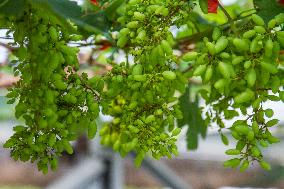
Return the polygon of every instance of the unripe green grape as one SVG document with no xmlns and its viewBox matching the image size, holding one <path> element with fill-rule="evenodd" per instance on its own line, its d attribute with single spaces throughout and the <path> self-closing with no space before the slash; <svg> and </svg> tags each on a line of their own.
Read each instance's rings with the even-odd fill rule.
<svg viewBox="0 0 284 189">
<path fill-rule="evenodd" d="M 216 53 L 215 45 L 214 44 L 210 42 L 206 42 L 206 46 L 208 50 L 208 51 L 211 55 L 215 55 Z"/>
<path fill-rule="evenodd" d="M 92 123 L 88 125 L 88 137 L 89 139 L 93 139 L 95 136 L 97 132 L 97 126 L 96 121 L 93 121 Z"/>
<path fill-rule="evenodd" d="M 259 131 L 259 127 L 257 122 L 255 121 L 253 121 L 252 125 L 252 129 L 255 135 L 258 135 Z"/>
<path fill-rule="evenodd" d="M 240 159 L 236 158 L 228 160 L 223 163 L 224 167 L 232 167 L 233 168 L 239 166 L 239 165 L 241 161 Z"/>
<path fill-rule="evenodd" d="M 117 46 L 121 48 L 122 48 L 127 44 L 128 40 L 127 36 L 122 36 L 118 39 L 117 44 Z"/>
<path fill-rule="evenodd" d="M 277 24 L 281 24 L 284 23 L 284 14 L 282 13 L 278 14 L 276 17 L 275 15 L 275 19 L 277 23 Z"/>
<path fill-rule="evenodd" d="M 237 49 L 243 51 L 247 51 L 249 49 L 248 46 L 248 45 L 245 41 L 245 40 L 237 38 L 236 37 L 233 41 L 233 43 Z"/>
<path fill-rule="evenodd" d="M 164 71 L 162 74 L 165 79 L 171 80 L 175 80 L 176 78 L 176 74 L 172 71 Z"/>
<path fill-rule="evenodd" d="M 256 32 L 257 33 L 262 34 L 266 33 L 266 31 L 264 27 L 262 26 L 255 26 L 254 29 Z"/>
<path fill-rule="evenodd" d="M 220 37 L 216 43 L 215 48 L 216 53 L 219 53 L 225 50 L 227 47 L 229 43 L 228 39 L 224 38 L 226 37 L 221 37 L 221 39 Z"/>
<path fill-rule="evenodd" d="M 221 37 L 222 33 L 222 32 L 219 27 L 214 27 L 212 35 L 212 38 L 215 42 L 216 41 Z"/>
<path fill-rule="evenodd" d="M 132 75 L 142 75 L 143 69 L 142 65 L 141 64 L 137 64 L 133 67 L 132 71 Z"/>
<path fill-rule="evenodd" d="M 214 88 L 215 88 L 221 93 L 225 92 L 224 91 L 224 89 L 227 84 L 227 80 L 225 79 L 219 79 L 216 83 L 215 81 Z"/>
<path fill-rule="evenodd" d="M 260 150 L 255 146 L 251 148 L 251 152 L 254 157 L 259 157 L 261 154 Z"/>
<path fill-rule="evenodd" d="M 144 75 L 134 75 L 133 78 L 135 81 L 144 82 L 147 80 L 146 76 Z"/>
<path fill-rule="evenodd" d="M 139 22 L 137 21 L 132 21 L 127 24 L 127 28 L 132 29 L 138 28 L 139 26 Z"/>
<path fill-rule="evenodd" d="M 253 14 L 252 17 L 251 17 L 254 23 L 259 26 L 264 26 L 265 24 L 264 20 L 259 16 L 255 14 Z"/>
<path fill-rule="evenodd" d="M 169 43 L 165 40 L 162 40 L 161 45 L 162 48 L 166 55 L 171 55 L 173 52 L 172 48 Z"/>
<path fill-rule="evenodd" d="M 239 64 L 245 60 L 246 59 L 242 56 L 238 56 L 234 58 L 232 62 L 233 65 L 235 65 Z"/>
<path fill-rule="evenodd" d="M 248 39 L 249 39 L 255 36 L 256 32 L 255 30 L 250 30 L 246 31 L 243 35 L 243 38 Z"/>
<path fill-rule="evenodd" d="M 214 72 L 213 66 L 208 66 L 210 67 L 207 67 L 204 77 L 204 82 L 206 83 L 210 81 L 213 75 L 213 70 Z"/>
<path fill-rule="evenodd" d="M 263 69 L 272 74 L 276 74 L 278 71 L 277 67 L 274 65 L 269 63 L 263 62 L 260 63 L 260 64 Z"/>
<path fill-rule="evenodd" d="M 265 54 L 268 58 L 269 57 L 272 55 L 273 51 L 273 41 L 270 39 L 266 41 L 265 46 Z"/>
<path fill-rule="evenodd" d="M 246 125 L 237 125 L 235 128 L 235 130 L 239 133 L 244 135 L 248 134 L 248 133 L 250 130 L 248 126 Z"/>
<path fill-rule="evenodd" d="M 225 152 L 227 155 L 239 155 L 240 153 L 241 152 L 237 149 L 230 149 Z"/>
<path fill-rule="evenodd" d="M 271 166 L 265 161 L 263 160 L 259 162 L 260 165 L 263 169 L 268 171 L 271 170 Z"/>
<path fill-rule="evenodd" d="M 276 26 L 277 22 L 275 19 L 271 19 L 268 23 L 268 28 L 271 29 L 272 29 Z"/>
<path fill-rule="evenodd" d="M 254 97 L 254 92 L 249 89 L 245 89 L 247 90 L 234 97 L 234 98 L 235 103 L 239 103 L 238 104 L 247 102 L 253 99 Z"/>
<path fill-rule="evenodd" d="M 231 74 L 230 75 L 230 70 L 229 65 L 223 62 L 219 62 L 218 65 L 218 69 L 223 76 L 223 77 L 227 79 L 230 78 Z"/>
<path fill-rule="evenodd" d="M 195 76 L 199 76 L 204 75 L 202 74 L 206 71 L 206 67 L 208 66 L 204 65 L 200 65 L 194 70 L 193 75 Z"/>
<path fill-rule="evenodd" d="M 246 76 L 246 78 L 247 82 L 250 87 L 254 86 L 254 85 L 256 81 L 256 73 L 254 68 L 251 68 L 248 72 Z"/>
<path fill-rule="evenodd" d="M 198 54 L 197 52 L 191 51 L 193 52 L 188 52 L 182 56 L 182 60 L 187 62 L 195 60 L 197 58 Z"/>
<path fill-rule="evenodd" d="M 145 19 L 145 15 L 143 13 L 139 12 L 134 12 L 133 16 L 135 20 L 136 19 L 140 21 L 143 21 Z"/>
<path fill-rule="evenodd" d="M 240 168 L 240 172 L 243 172 L 248 169 L 249 165 L 249 161 L 248 160 L 244 160 L 241 165 Z"/>
<path fill-rule="evenodd" d="M 250 130 L 247 134 L 247 139 L 250 141 L 254 140 L 254 132 Z"/>
<path fill-rule="evenodd" d="M 177 128 L 172 131 L 172 136 L 176 136 L 180 134 L 181 130 L 180 128 Z"/>
<path fill-rule="evenodd" d="M 72 146 L 68 141 L 64 140 L 62 142 L 64 148 L 68 154 L 73 154 L 73 150 Z"/>
</svg>

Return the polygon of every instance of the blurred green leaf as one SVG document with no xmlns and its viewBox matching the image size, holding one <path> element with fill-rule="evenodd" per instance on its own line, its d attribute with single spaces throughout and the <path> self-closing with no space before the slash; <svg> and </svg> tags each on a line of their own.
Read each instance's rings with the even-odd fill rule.
<svg viewBox="0 0 284 189">
<path fill-rule="evenodd" d="M 190 99 L 191 95 L 189 86 L 186 90 L 186 91 L 183 96 L 181 96 L 179 100 L 180 102 L 181 109 L 183 113 L 183 118 L 182 120 L 178 120 L 178 126 L 181 127 L 188 126 L 187 135 L 186 140 L 187 138 L 187 148 L 190 149 L 197 149 L 198 145 L 198 136 L 200 135 L 204 138 L 206 137 L 207 129 L 207 127 L 204 120 L 203 120 L 199 106 L 199 98 L 196 96 L 194 101 L 192 102 Z"/>
<path fill-rule="evenodd" d="M 254 4 L 257 8 L 258 10 L 258 14 L 267 22 L 272 19 L 272 18 L 280 13 L 283 13 L 284 11 L 284 6 L 280 6 L 282 5 L 276 0 L 269 0 L 271 1 L 265 0 L 254 0 Z"/>
<path fill-rule="evenodd" d="M 116 10 L 126 1 L 124 0 L 114 0 L 105 10 L 106 15 L 108 19 L 112 20 L 114 19 L 116 14 Z"/>
<path fill-rule="evenodd" d="M 25 0 L 1 0 L 0 3 L 0 16 L 15 16 L 17 17 L 22 15 L 24 11 L 25 6 Z"/>
</svg>

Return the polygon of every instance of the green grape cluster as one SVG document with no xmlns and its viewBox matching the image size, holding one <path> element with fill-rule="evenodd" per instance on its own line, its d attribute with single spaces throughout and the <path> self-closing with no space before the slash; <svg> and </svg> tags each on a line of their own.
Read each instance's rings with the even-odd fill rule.
<svg viewBox="0 0 284 189">
<path fill-rule="evenodd" d="M 153 46 L 159 46 L 163 43 L 167 43 L 167 41 L 172 41 L 172 34 L 169 30 L 172 25 L 180 26 L 188 19 L 189 15 L 188 13 L 192 10 L 193 6 L 193 2 L 185 0 L 178 0 L 173 2 L 169 0 L 130 0 L 125 7 L 125 14 L 118 19 L 121 24 L 123 28 L 119 32 L 118 40 L 117 43 L 118 47 L 122 48 L 127 46 L 131 49 L 130 53 L 136 55 L 140 55 L 144 50 L 148 51 L 153 50 Z"/>
<path fill-rule="evenodd" d="M 15 87 L 11 89 L 7 95 L 9 99 L 8 103 L 18 102 L 15 108 L 15 114 L 18 119 L 21 118 L 25 123 L 12 128 L 15 133 L 4 145 L 5 148 L 10 148 L 12 157 L 16 160 L 37 162 L 38 167 L 43 173 L 47 173 L 49 164 L 52 170 L 57 169 L 58 158 L 64 150 L 71 155 L 73 151 L 70 141 L 76 140 L 78 134 L 87 130 L 89 138 L 93 138 L 96 133 L 97 127 L 95 120 L 99 113 L 99 106 L 97 102 L 100 96 L 96 96 L 96 91 L 88 86 L 89 82 L 86 74 L 77 75 L 76 71 L 79 67 L 77 58 L 78 48 L 68 46 L 67 42 L 71 40 L 74 41 L 81 39 L 80 35 L 71 35 L 42 11 L 28 5 L 25 13 L 21 18 L 11 19 L 12 24 L 10 30 L 13 32 L 15 43 L 18 47 L 15 54 L 18 58 L 18 63 L 15 67 L 15 74 L 20 75 L 20 79 L 17 83 Z"/>
<path fill-rule="evenodd" d="M 177 102 L 176 91 L 184 92 L 187 80 L 182 73 L 175 69 L 177 66 L 177 57 L 172 53 L 173 37 L 170 28 L 173 25 L 181 25 L 186 19 L 193 6 L 192 2 L 181 0 L 173 2 L 166 0 L 161 1 L 145 0 L 131 0 L 126 4 L 124 13 L 118 20 L 124 28 L 120 30 L 117 43 L 118 47 L 126 49 L 131 54 L 135 56 L 134 65 L 129 65 L 129 63 L 122 63 L 114 66 L 110 73 L 105 76 L 106 91 L 102 95 L 102 99 L 101 104 L 103 113 L 113 116 L 114 118 L 112 122 L 105 125 L 100 131 L 102 138 L 101 143 L 105 145 L 110 146 L 124 156 L 131 151 L 135 151 L 137 154 L 135 161 L 136 166 L 140 165 L 146 153 L 149 152 L 154 158 L 158 159 L 164 156 L 171 157 L 171 153 L 177 155 L 176 137 L 180 132 L 180 128 L 175 128 L 175 119 L 182 119 L 182 113 Z"/>
<path fill-rule="evenodd" d="M 212 41 L 205 37 L 202 43 L 202 50 L 199 52 L 189 52 L 182 57 L 186 61 L 194 61 L 193 76 L 200 76 L 203 83 L 208 85 L 208 88 L 200 90 L 201 95 L 209 106 L 206 113 L 207 119 L 218 124 L 220 128 L 223 142 L 227 144 L 228 140 L 222 133 L 222 129 L 229 129 L 237 142 L 235 149 L 229 149 L 225 154 L 237 156 L 223 163 L 227 167 L 239 167 L 242 172 L 249 167 L 250 162 L 256 160 L 265 169 L 270 169 L 269 164 L 264 161 L 261 148 L 266 147 L 270 144 L 279 142 L 279 139 L 272 135 L 269 128 L 278 124 L 278 120 L 272 118 L 274 113 L 272 109 L 263 107 L 263 103 L 269 100 L 274 101 L 284 101 L 284 97 L 283 84 L 284 86 L 283 73 L 279 60 L 280 50 L 284 48 L 284 33 L 283 29 L 284 15 L 282 12 L 266 24 L 261 17 L 255 14 L 251 16 L 246 25 L 233 33 L 223 34 L 226 32 L 219 28 L 215 28 L 212 34 Z M 238 117 L 240 112 L 247 118 L 243 120 L 238 120 L 230 127 L 226 128 L 223 122 L 224 118 L 228 120 Z"/>
<path fill-rule="evenodd" d="M 102 107 L 103 113 L 113 116 L 114 118 L 111 122 L 105 125 L 100 131 L 102 138 L 101 143 L 105 145 L 110 146 L 124 156 L 133 149 L 137 154 L 135 162 L 138 167 L 147 152 L 151 152 L 152 156 L 157 159 L 166 156 L 171 157 L 172 152 L 177 156 L 176 137 L 180 132 L 180 128 L 174 128 L 174 122 L 175 118 L 182 118 L 182 113 L 176 103 L 177 99 L 174 95 L 175 91 L 178 90 L 182 83 L 186 82 L 183 77 L 179 72 L 169 71 L 161 67 L 160 72 L 156 71 L 147 72 L 140 63 L 129 67 L 122 63 L 114 66 L 112 70 L 105 78 L 108 89 L 103 96 Z M 183 84 L 183 89 L 186 84 Z"/>
</svg>

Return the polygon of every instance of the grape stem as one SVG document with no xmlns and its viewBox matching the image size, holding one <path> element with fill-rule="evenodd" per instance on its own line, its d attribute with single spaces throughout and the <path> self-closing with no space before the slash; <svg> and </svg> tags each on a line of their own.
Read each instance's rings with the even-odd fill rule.
<svg viewBox="0 0 284 189">
<path fill-rule="evenodd" d="M 221 4 L 220 2 L 219 5 L 220 8 L 227 18 L 233 32 L 237 35 L 238 35 L 237 29 L 234 24 L 234 21 L 230 15 L 227 11 Z"/>
</svg>

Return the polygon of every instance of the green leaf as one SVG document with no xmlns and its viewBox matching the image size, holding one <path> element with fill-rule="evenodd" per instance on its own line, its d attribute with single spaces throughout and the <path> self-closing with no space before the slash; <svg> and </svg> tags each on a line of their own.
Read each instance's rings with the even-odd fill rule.
<svg viewBox="0 0 284 189">
<path fill-rule="evenodd" d="M 199 0 L 199 5 L 201 9 L 204 14 L 208 14 L 208 0 Z"/>
<path fill-rule="evenodd" d="M 270 0 L 268 4 L 268 1 L 266 0 L 254 0 L 254 5 L 257 7 L 258 11 L 258 15 L 262 17 L 263 18 L 265 22 L 267 22 L 272 19 L 272 18 L 280 13 L 283 13 L 284 11 L 284 6 L 280 6 L 282 5 L 276 0 Z"/>
<path fill-rule="evenodd" d="M 126 1 L 124 0 L 114 0 L 105 10 L 106 15 L 108 19 L 113 20 L 115 17 L 117 12 L 115 11 Z"/>
<path fill-rule="evenodd" d="M 25 7 L 25 0 L 2 0 L 2 2 L 0 2 L 0 17 L 3 16 L 14 16 L 18 17 L 22 15 L 24 11 Z"/>
<path fill-rule="evenodd" d="M 198 145 L 198 137 L 200 134 L 203 138 L 206 136 L 207 128 L 206 124 L 201 115 L 201 112 L 199 108 L 199 100 L 196 96 L 194 103 L 190 101 L 190 89 L 188 86 L 183 96 L 181 96 L 179 100 L 180 102 L 181 110 L 183 113 L 183 119 L 179 120 L 178 121 L 178 127 L 182 127 L 186 125 L 188 126 L 187 134 L 186 139 L 187 137 L 187 148 L 190 149 L 197 149 Z"/>
<path fill-rule="evenodd" d="M 44 11 L 49 15 L 53 15 L 58 22 L 67 28 L 72 30 L 72 28 L 69 23 L 68 20 L 75 23 L 79 28 L 79 29 L 84 31 L 88 33 L 101 33 L 108 30 L 109 28 L 109 24 L 107 24 L 106 16 L 105 16 L 103 12 L 98 12 L 94 14 L 90 15 L 86 15 L 82 12 L 82 8 L 75 2 L 67 0 L 30 0 L 31 3 L 38 8 L 43 10 Z"/>
</svg>

